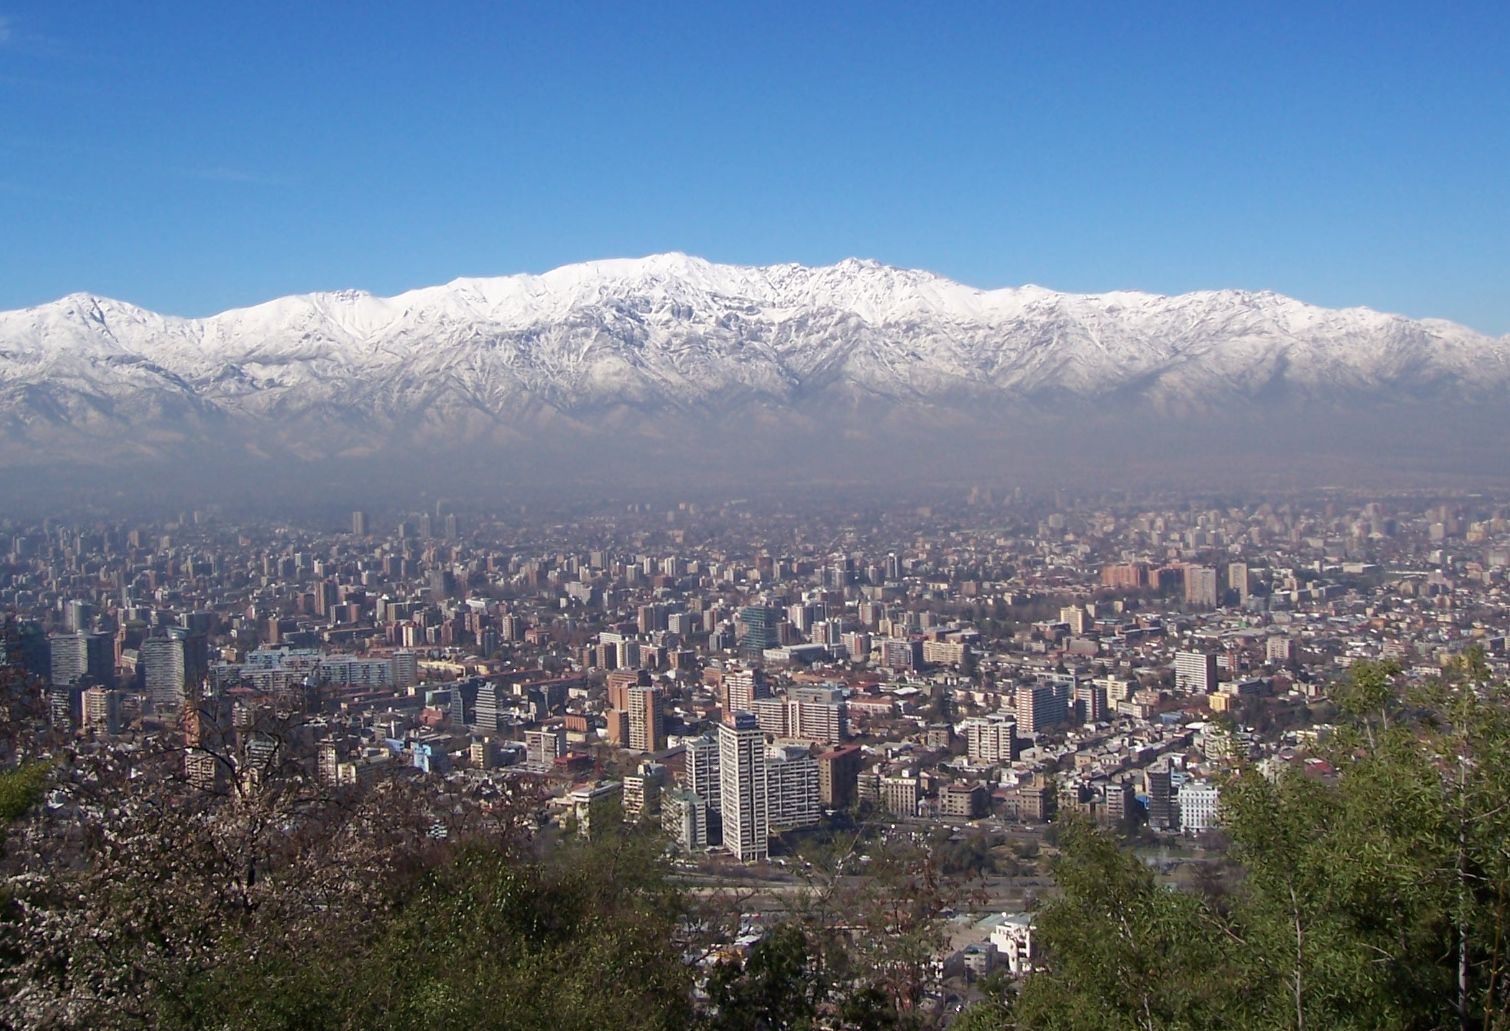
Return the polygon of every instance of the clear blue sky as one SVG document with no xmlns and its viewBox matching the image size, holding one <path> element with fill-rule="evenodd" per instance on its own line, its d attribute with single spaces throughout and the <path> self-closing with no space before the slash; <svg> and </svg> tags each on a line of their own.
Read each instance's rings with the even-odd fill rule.
<svg viewBox="0 0 1510 1031">
<path fill-rule="evenodd" d="M 934 270 L 980 287 L 1037 283 L 1062 290 L 1270 288 L 1314 302 L 1449 317 L 1495 334 L 1510 331 L 1510 3 L 1207 4 L 915 3 L 606 4 L 71 3 L 0 1 L 0 309 L 87 289 L 174 313 L 201 314 L 292 292 L 353 286 L 386 293 L 466 276 L 541 270 L 572 261 L 678 249 L 719 261 L 827 263 L 852 254 Z"/>
</svg>

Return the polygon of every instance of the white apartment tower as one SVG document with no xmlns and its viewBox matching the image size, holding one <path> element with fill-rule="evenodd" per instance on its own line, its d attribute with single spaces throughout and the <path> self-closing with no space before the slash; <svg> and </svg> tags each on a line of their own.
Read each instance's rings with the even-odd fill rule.
<svg viewBox="0 0 1510 1031">
<path fill-rule="evenodd" d="M 724 848 L 743 863 L 767 859 L 769 829 L 766 752 L 764 736 L 752 712 L 735 712 L 719 729 L 720 802 Z"/>
<path fill-rule="evenodd" d="M 140 645 L 139 656 L 145 670 L 145 690 L 157 713 L 176 713 L 183 707 L 185 700 L 185 656 L 184 641 L 176 636 L 147 637 Z"/>
</svg>

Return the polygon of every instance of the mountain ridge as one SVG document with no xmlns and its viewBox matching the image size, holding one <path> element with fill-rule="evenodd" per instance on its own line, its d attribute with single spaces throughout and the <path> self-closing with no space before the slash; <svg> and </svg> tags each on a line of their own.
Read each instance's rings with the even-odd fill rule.
<svg viewBox="0 0 1510 1031">
<path fill-rule="evenodd" d="M 564 265 L 543 274 L 462 278 L 385 297 L 354 289 L 292 295 L 202 318 L 179 318 L 84 292 L 0 316 L 0 460 L 87 451 L 96 458 L 167 456 L 214 433 L 226 447 L 253 455 L 375 453 L 396 441 L 463 440 L 522 444 L 546 435 L 666 437 L 668 419 L 689 428 L 740 419 L 804 424 L 839 433 L 879 421 L 961 427 L 1080 411 L 1168 421 L 1227 413 L 1500 403 L 1510 396 L 1510 336 L 1494 338 L 1442 319 L 1415 320 L 1366 308 L 1325 309 L 1269 291 L 1221 290 L 1165 295 L 1126 291 L 1069 295 L 1033 285 L 980 290 L 929 272 L 851 258 L 829 266 L 738 266 L 674 253 Z"/>
</svg>

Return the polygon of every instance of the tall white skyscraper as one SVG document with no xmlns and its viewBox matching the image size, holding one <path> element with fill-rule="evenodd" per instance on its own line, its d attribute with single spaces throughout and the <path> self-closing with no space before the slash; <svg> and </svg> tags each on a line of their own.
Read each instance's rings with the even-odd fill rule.
<svg viewBox="0 0 1510 1031">
<path fill-rule="evenodd" d="M 139 655 L 145 669 L 145 688 L 155 710 L 161 714 L 178 712 L 185 702 L 185 644 L 183 639 L 175 635 L 147 637 L 140 646 Z"/>
<path fill-rule="evenodd" d="M 764 736 L 752 712 L 736 712 L 718 729 L 723 843 L 727 851 L 743 863 L 767 859 L 769 830 L 766 752 Z"/>
</svg>

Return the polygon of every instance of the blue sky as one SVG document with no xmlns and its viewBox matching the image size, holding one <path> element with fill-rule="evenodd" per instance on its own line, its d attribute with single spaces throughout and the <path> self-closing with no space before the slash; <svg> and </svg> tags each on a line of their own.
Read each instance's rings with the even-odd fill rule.
<svg viewBox="0 0 1510 1031">
<path fill-rule="evenodd" d="M 0 1 L 0 308 L 20 307 L 85 289 L 171 312 L 198 315 L 291 292 L 359 286 L 382 294 L 465 276 L 542 270 L 571 261 L 678 249 L 720 261 L 826 263 L 851 255 L 931 269 L 980 287 L 1037 283 L 1062 290 L 1269 288 L 1329 306 L 1360 304 L 1510 333 L 1510 5 L 913 3 L 613 4 L 101 4 Z"/>
</svg>

